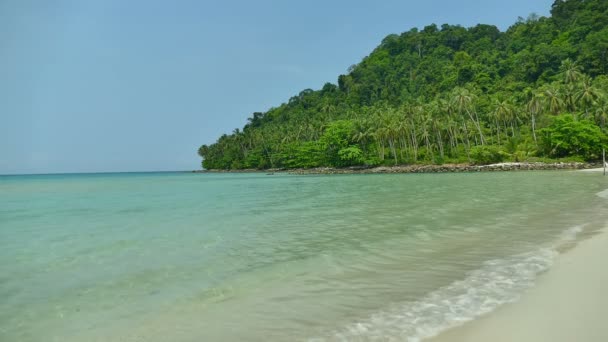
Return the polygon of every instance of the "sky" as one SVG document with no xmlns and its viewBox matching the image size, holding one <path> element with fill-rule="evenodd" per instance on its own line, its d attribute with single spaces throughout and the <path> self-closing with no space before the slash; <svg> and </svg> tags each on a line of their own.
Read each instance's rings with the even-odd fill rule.
<svg viewBox="0 0 608 342">
<path fill-rule="evenodd" d="M 53 0 L 0 0 L 0 174 L 85 172 L 199 170 L 201 159 L 196 153 L 200 145 L 213 143 L 220 135 L 242 127 L 251 113 L 275 107 L 307 88 L 319 89 L 327 82 L 337 83 L 337 77 L 372 51 L 386 35 L 434 24 L 457 24 L 467 27 L 481 23 L 497 25 L 503 31 L 517 20 L 530 14 L 548 15 L 553 0 L 384 0 L 319 0 L 297 1 L 275 0 L 183 0 Z"/>
</svg>

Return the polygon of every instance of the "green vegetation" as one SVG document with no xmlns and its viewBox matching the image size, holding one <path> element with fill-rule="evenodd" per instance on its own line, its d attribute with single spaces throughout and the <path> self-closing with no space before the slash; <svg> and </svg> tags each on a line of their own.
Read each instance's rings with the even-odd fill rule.
<svg viewBox="0 0 608 342">
<path fill-rule="evenodd" d="M 557 157 L 580 156 L 586 159 L 595 159 L 599 158 L 597 146 L 606 146 L 606 136 L 597 125 L 590 121 L 585 119 L 576 120 L 572 115 L 566 114 L 555 117 L 551 125 L 541 130 L 542 138 L 542 144 L 545 154 L 551 157 Z"/>
<path fill-rule="evenodd" d="M 556 0 L 551 9 L 551 17 L 530 16 L 517 22 L 503 33 L 494 26 L 481 24 L 471 28 L 447 25 L 430 25 L 421 30 L 413 29 L 400 35 L 388 35 L 371 54 L 338 78 L 338 85 L 327 83 L 319 90 L 304 90 L 279 107 L 253 114 L 243 129 L 220 137 L 216 143 L 199 148 L 203 168 L 211 169 L 343 167 L 357 165 L 387 165 L 421 163 L 491 163 L 506 160 L 516 161 L 555 158 L 595 159 L 607 144 L 608 96 L 608 0 Z"/>
</svg>

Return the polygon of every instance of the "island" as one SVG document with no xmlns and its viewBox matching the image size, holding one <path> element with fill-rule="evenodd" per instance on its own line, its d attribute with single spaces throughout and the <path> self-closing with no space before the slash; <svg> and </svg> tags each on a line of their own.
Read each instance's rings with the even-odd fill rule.
<svg viewBox="0 0 608 342">
<path fill-rule="evenodd" d="M 481 165 L 505 162 L 518 163 L 565 163 L 601 162 L 602 150 L 607 146 L 608 98 L 608 2 L 601 0 L 558 0 L 552 5 L 550 17 L 534 15 L 519 19 L 504 32 L 492 25 L 481 24 L 468 28 L 457 25 L 429 25 L 421 29 L 413 28 L 403 33 L 389 35 L 363 60 L 338 77 L 337 84 L 327 83 L 319 90 L 305 89 L 285 103 L 264 112 L 254 112 L 242 128 L 221 136 L 214 144 L 200 146 L 197 153 L 203 158 L 202 167 L 207 170 L 245 170 L 385 167 L 399 165 Z"/>
</svg>

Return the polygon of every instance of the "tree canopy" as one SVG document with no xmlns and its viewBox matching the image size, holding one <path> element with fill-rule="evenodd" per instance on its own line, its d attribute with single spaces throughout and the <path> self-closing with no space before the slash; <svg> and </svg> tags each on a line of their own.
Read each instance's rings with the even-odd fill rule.
<svg viewBox="0 0 608 342">
<path fill-rule="evenodd" d="M 401 34 L 389 34 L 373 52 L 338 78 L 337 84 L 327 83 L 319 90 L 306 89 L 279 106 L 266 111 L 253 113 L 243 128 L 221 136 L 214 144 L 201 146 L 198 151 L 205 169 L 284 168 L 393 164 L 458 162 L 485 163 L 505 159 L 520 160 L 537 157 L 580 157 L 593 160 L 605 145 L 608 115 L 608 0 L 556 0 L 552 6 L 550 18 L 531 15 L 526 19 L 521 18 L 504 32 L 494 26 L 481 24 L 468 28 L 455 25 L 429 25 L 420 30 L 415 28 Z"/>
</svg>

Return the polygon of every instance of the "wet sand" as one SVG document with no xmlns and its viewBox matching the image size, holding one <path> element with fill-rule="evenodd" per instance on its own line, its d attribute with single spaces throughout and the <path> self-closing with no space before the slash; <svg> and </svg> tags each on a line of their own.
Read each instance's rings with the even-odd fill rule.
<svg viewBox="0 0 608 342">
<path fill-rule="evenodd" d="M 573 341 L 598 342 L 608 341 L 608 233 L 604 230 L 592 238 L 582 241 L 574 248 L 560 255 L 551 269 L 540 276 L 536 286 L 523 294 L 519 301 L 507 305 L 485 316 L 456 328 L 449 330 L 429 340 L 435 342 L 517 341 L 522 342 L 569 342 Z"/>
</svg>

